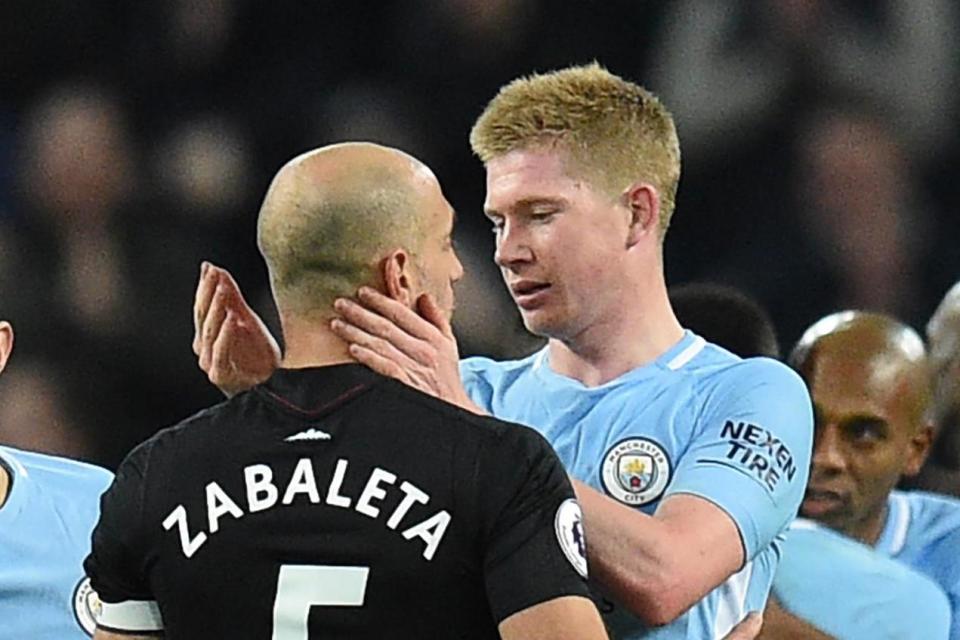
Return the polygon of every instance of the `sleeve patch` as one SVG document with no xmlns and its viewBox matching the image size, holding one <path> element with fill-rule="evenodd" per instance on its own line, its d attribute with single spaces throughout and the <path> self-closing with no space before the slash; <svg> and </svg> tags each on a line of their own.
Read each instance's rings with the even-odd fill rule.
<svg viewBox="0 0 960 640">
<path fill-rule="evenodd" d="M 562 551 L 575 570 L 584 578 L 588 578 L 588 571 L 586 549 L 581 508 L 575 499 L 570 498 L 564 501 L 557 510 L 555 518 L 555 532 Z"/>
<path fill-rule="evenodd" d="M 774 492 L 782 481 L 792 482 L 797 473 L 797 467 L 792 453 L 786 444 L 765 428 L 751 423 L 726 420 L 720 431 L 720 438 L 727 445 L 723 459 L 716 461 L 739 469 L 754 477 L 770 492 Z"/>
</svg>

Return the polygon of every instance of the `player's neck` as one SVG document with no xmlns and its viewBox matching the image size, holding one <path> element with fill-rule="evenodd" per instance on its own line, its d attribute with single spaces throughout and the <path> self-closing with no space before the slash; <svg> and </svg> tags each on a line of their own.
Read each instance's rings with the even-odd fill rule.
<svg viewBox="0 0 960 640">
<path fill-rule="evenodd" d="M 291 369 L 326 366 L 353 362 L 357 362 L 349 353 L 347 344 L 330 330 L 327 318 L 305 319 L 284 317 L 282 321 L 285 346 L 281 367 Z"/>
<path fill-rule="evenodd" d="M 885 500 L 882 507 L 877 511 L 855 525 L 848 535 L 864 544 L 873 547 L 879 539 L 885 527 L 889 510 Z"/>
<path fill-rule="evenodd" d="M 641 311 L 629 313 L 626 306 L 602 321 L 594 324 L 573 338 L 564 340 L 552 339 L 548 343 L 550 367 L 555 372 L 577 380 L 587 386 L 598 386 L 610 381 L 636 368 L 654 361 L 678 342 L 683 337 L 683 330 L 670 307 L 664 287 L 661 295 L 652 290 L 647 300 L 630 306 Z"/>
<path fill-rule="evenodd" d="M 2 508 L 6 501 L 9 492 L 10 476 L 8 471 L 0 464 L 0 508 Z"/>
</svg>

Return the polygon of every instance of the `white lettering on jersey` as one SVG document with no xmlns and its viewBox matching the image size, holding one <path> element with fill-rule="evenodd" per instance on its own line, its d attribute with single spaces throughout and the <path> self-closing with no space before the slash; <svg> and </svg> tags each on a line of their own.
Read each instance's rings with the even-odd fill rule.
<svg viewBox="0 0 960 640">
<path fill-rule="evenodd" d="M 421 538 L 427 545 L 423 553 L 423 557 L 427 560 L 431 560 L 452 518 L 447 511 L 443 510 L 435 514 L 427 520 L 408 529 L 402 533 L 403 537 L 409 540 L 415 537 Z"/>
<path fill-rule="evenodd" d="M 348 459 L 338 459 L 329 483 L 325 501 L 321 501 L 315 469 L 311 458 L 301 458 L 297 462 L 285 487 L 283 499 L 279 500 L 281 482 L 274 482 L 275 474 L 272 468 L 265 464 L 252 464 L 243 469 L 246 498 L 246 513 L 217 482 L 210 482 L 205 488 L 208 529 L 191 537 L 186 508 L 181 504 L 176 506 L 163 522 L 164 529 L 170 530 L 177 524 L 182 551 L 187 558 L 191 558 L 208 539 L 219 531 L 222 518 L 229 514 L 238 520 L 248 513 L 260 512 L 282 505 L 292 505 L 299 494 L 305 494 L 311 503 L 349 509 L 353 503 L 351 498 L 340 493 L 349 470 Z M 431 497 L 412 483 L 404 481 L 394 488 L 398 480 L 396 474 L 381 468 L 373 468 L 352 510 L 376 520 L 384 514 L 375 503 L 386 499 L 390 490 L 399 490 L 403 495 L 385 524 L 388 529 L 396 530 L 416 505 L 428 505 Z M 403 531 L 401 535 L 407 540 L 420 539 L 425 545 L 422 555 L 428 561 L 432 560 L 453 518 L 446 510 L 442 510 Z"/>
<path fill-rule="evenodd" d="M 210 534 L 215 533 L 219 530 L 219 519 L 224 515 L 229 514 L 238 519 L 242 517 L 244 513 L 240 508 L 225 492 L 216 482 L 211 482 L 206 487 L 206 499 L 209 530 Z"/>
<path fill-rule="evenodd" d="M 320 498 L 315 479 L 313 466 L 310 458 L 303 458 L 297 463 L 289 483 L 283 497 L 282 503 L 288 505 L 292 503 L 296 494 L 301 493 L 307 494 L 311 503 L 317 504 L 320 502 Z"/>
<path fill-rule="evenodd" d="M 329 486 L 326 498 L 326 503 L 333 506 L 349 508 L 351 504 L 350 498 L 339 494 L 348 466 L 348 461 L 344 459 L 339 459 L 337 463 L 333 478 Z"/>
<path fill-rule="evenodd" d="M 182 550 L 186 558 L 190 558 L 204 543 L 207 539 L 207 534 L 204 532 L 199 532 L 194 538 L 190 538 L 187 521 L 187 515 L 185 507 L 181 504 L 176 507 L 167 517 L 163 522 L 162 525 L 165 530 L 170 530 L 176 524 L 178 528 Z"/>
<path fill-rule="evenodd" d="M 247 495 L 248 512 L 253 513 L 273 507 L 278 499 L 278 488 L 272 483 L 273 473 L 271 468 L 264 464 L 256 464 L 245 467 L 244 472 Z M 262 499 L 258 497 L 262 492 L 267 495 Z"/>
<path fill-rule="evenodd" d="M 380 500 L 386 497 L 386 492 L 378 486 L 382 481 L 388 484 L 394 484 L 396 480 L 396 476 L 389 472 L 379 468 L 375 468 L 372 473 L 357 502 L 355 509 L 359 512 L 372 518 L 376 518 L 379 515 L 380 509 L 370 504 L 373 499 Z"/>
<path fill-rule="evenodd" d="M 405 494 L 404 498 L 400 502 L 387 522 L 387 527 L 395 530 L 406 515 L 415 502 L 425 505 L 429 502 L 429 496 L 413 485 L 405 481 L 401 484 L 400 488 Z"/>
</svg>

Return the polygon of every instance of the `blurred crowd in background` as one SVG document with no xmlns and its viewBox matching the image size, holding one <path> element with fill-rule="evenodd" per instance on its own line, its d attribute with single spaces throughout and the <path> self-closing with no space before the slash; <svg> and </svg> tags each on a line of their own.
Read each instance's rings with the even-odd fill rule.
<svg viewBox="0 0 960 640">
<path fill-rule="evenodd" d="M 255 223 L 260 200 L 277 168 L 301 151 L 341 140 L 371 140 L 405 149 L 433 166 L 458 214 L 457 243 L 468 274 L 460 287 L 456 321 L 463 354 L 524 355 L 540 344 L 524 332 L 492 261 L 492 236 L 482 212 L 485 173 L 466 142 L 471 123 L 501 85 L 519 75 L 595 60 L 656 92 L 676 116 L 684 156 L 678 206 L 664 249 L 669 283 L 707 280 L 735 285 L 754 295 L 769 309 L 786 349 L 811 322 L 834 309 L 859 308 L 890 312 L 921 329 L 941 296 L 960 275 L 960 6 L 952 0 L 552 0 L 171 0 L 157 3 L 108 0 L 4 0 L 0 5 L 0 317 L 12 321 L 18 334 L 13 363 L 0 383 L 0 442 L 88 459 L 113 467 L 136 442 L 220 398 L 198 369 L 191 351 L 193 292 L 203 258 L 231 269 L 260 313 L 272 319 L 264 267 L 255 247 Z"/>
</svg>

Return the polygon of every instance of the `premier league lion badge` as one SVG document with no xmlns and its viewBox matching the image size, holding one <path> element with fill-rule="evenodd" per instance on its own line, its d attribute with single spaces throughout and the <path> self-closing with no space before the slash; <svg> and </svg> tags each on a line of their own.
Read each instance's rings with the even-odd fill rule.
<svg viewBox="0 0 960 640">
<path fill-rule="evenodd" d="M 571 498 L 564 501 L 558 509 L 555 518 L 555 531 L 561 548 L 568 560 L 577 572 L 584 578 L 588 577 L 588 572 L 586 544 L 583 532 L 582 513 L 579 505 L 576 500 Z"/>
<path fill-rule="evenodd" d="M 601 470 L 601 478 L 603 486 L 609 495 L 629 506 L 642 506 L 660 498 L 669 481 L 671 470 L 669 459 L 663 449 L 654 441 L 644 438 L 631 438 L 622 441 L 611 447 L 605 455 Z"/>
</svg>

